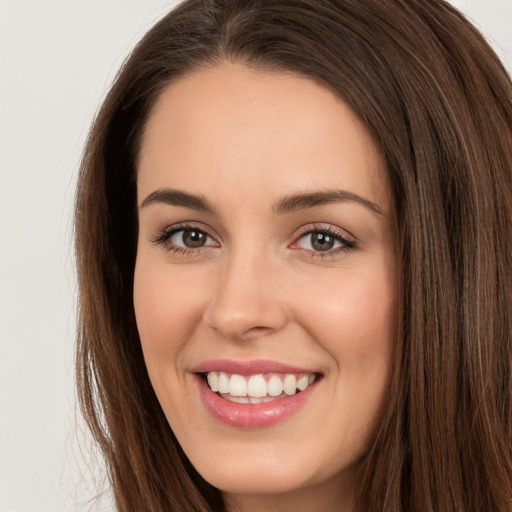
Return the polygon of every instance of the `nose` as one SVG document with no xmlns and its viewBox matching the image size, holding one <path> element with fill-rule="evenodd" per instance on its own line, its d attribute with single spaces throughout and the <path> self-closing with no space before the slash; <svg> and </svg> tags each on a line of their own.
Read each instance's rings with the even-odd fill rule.
<svg viewBox="0 0 512 512">
<path fill-rule="evenodd" d="M 228 338 L 242 340 L 277 332 L 283 328 L 289 321 L 289 313 L 280 282 L 278 266 L 269 261 L 270 257 L 244 252 L 227 259 L 218 275 L 214 294 L 203 316 L 205 323 L 211 328 Z"/>
</svg>

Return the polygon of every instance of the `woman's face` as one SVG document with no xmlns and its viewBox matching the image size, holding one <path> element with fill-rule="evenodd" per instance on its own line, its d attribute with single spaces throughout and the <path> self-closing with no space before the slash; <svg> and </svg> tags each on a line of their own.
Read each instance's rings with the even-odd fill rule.
<svg viewBox="0 0 512 512">
<path fill-rule="evenodd" d="M 397 298 L 395 260 L 392 232 L 392 208 L 383 159 L 369 132 L 343 101 L 315 82 L 292 74 L 251 70 L 241 65 L 225 64 L 191 74 L 170 85 L 159 98 L 149 118 L 142 141 L 138 170 L 138 207 L 140 224 L 134 287 L 135 311 L 146 365 L 158 399 L 177 438 L 193 465 L 206 480 L 229 495 L 258 495 L 302 492 L 307 489 L 341 489 L 353 476 L 358 461 L 365 452 L 390 378 L 396 334 Z"/>
</svg>

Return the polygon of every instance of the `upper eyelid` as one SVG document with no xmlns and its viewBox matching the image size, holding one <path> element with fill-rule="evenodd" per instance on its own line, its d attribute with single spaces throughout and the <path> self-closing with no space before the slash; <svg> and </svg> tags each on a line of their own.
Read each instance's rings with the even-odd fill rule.
<svg viewBox="0 0 512 512">
<path fill-rule="evenodd" d="M 346 230 L 342 228 L 326 223 L 314 223 L 305 225 L 298 230 L 297 238 L 304 235 L 315 232 L 326 232 L 333 235 L 338 236 L 351 242 L 356 244 L 357 240 L 356 237 Z"/>
<path fill-rule="evenodd" d="M 345 236 L 337 231 L 329 230 L 325 229 L 317 229 L 307 230 L 303 233 L 297 236 L 294 240 L 290 246 L 291 247 L 299 243 L 302 238 L 306 236 L 312 235 L 314 233 L 324 233 L 334 238 L 345 248 L 353 248 L 357 246 L 357 242 L 353 239 Z M 328 250 L 322 253 L 326 256 L 331 253 L 337 249 L 331 249 L 333 250 Z M 316 254 L 320 254 L 320 251 L 312 251 L 307 249 L 303 249 Z"/>
<path fill-rule="evenodd" d="M 212 229 L 208 227 L 201 223 L 191 222 L 179 222 L 181 223 L 172 224 L 165 226 L 157 231 L 161 234 L 166 233 L 170 235 L 180 231 L 195 230 L 203 232 L 211 238 L 217 241 L 220 237 L 218 235 L 214 234 Z"/>
<path fill-rule="evenodd" d="M 172 229 L 169 232 L 169 237 L 176 235 L 177 233 L 189 231 L 201 232 L 202 233 L 208 238 L 212 240 L 217 243 L 218 243 L 215 238 L 206 231 L 206 230 L 193 227 L 180 227 L 182 228 Z"/>
</svg>

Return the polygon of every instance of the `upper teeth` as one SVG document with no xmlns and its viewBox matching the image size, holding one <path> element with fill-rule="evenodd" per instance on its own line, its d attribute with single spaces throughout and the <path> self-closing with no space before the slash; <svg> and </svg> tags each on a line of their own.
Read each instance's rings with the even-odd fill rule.
<svg viewBox="0 0 512 512">
<path fill-rule="evenodd" d="M 266 396 L 275 397 L 280 396 L 283 392 L 287 395 L 292 395 L 299 391 L 305 390 L 315 379 L 315 374 L 304 374 L 300 375 L 290 374 L 259 374 L 248 376 L 244 376 L 236 374 L 229 374 L 222 372 L 207 372 L 207 380 L 212 391 L 239 397 L 246 397 L 261 398 Z"/>
</svg>

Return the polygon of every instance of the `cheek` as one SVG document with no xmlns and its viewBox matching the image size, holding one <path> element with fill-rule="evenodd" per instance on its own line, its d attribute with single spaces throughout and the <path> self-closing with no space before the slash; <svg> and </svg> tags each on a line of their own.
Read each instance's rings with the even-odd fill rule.
<svg viewBox="0 0 512 512">
<path fill-rule="evenodd" d="M 201 316 L 201 304 L 203 297 L 198 295 L 201 289 L 188 280 L 179 272 L 171 272 L 171 268 L 160 264 L 151 264 L 142 257 L 137 259 L 134 279 L 134 304 L 136 319 L 142 346 L 149 372 L 153 373 L 154 367 L 165 363 L 176 362 L 186 342 L 191 336 L 198 323 Z"/>
<path fill-rule="evenodd" d="M 319 289 L 310 291 L 313 297 L 318 295 L 318 300 L 312 300 L 302 306 L 305 317 L 309 323 L 308 328 L 318 342 L 334 360 L 334 366 L 339 375 L 338 381 L 344 390 L 344 400 L 352 395 L 346 393 L 351 388 L 359 390 L 354 395 L 355 399 L 362 394 L 375 403 L 380 401 L 390 379 L 397 334 L 397 291 L 394 276 L 388 272 L 372 272 L 349 273 L 341 280 L 339 286 L 323 286 L 321 294 Z"/>
<path fill-rule="evenodd" d="M 341 345 L 336 342 L 336 346 L 347 345 L 353 348 L 375 348 L 380 345 L 394 333 L 395 329 L 397 308 L 396 293 L 393 277 L 383 272 L 362 272 L 355 274 L 349 274 L 339 279 L 339 285 L 333 285 L 334 280 L 328 285 L 311 290 L 310 296 L 317 296 L 319 300 L 310 300 L 310 317 L 317 319 L 316 324 L 324 332 L 327 339 L 337 338 Z"/>
<path fill-rule="evenodd" d="M 338 404 L 339 412 L 338 422 L 345 427 L 346 438 L 354 447 L 358 446 L 361 454 L 367 447 L 391 379 L 397 336 L 397 297 L 396 282 L 393 275 L 387 272 L 369 272 L 365 274 L 354 274 L 343 279 L 343 286 L 332 290 L 317 307 L 309 310 L 309 315 L 316 318 L 316 335 L 318 341 L 334 360 L 332 386 L 332 402 Z M 350 415 L 346 416 L 346 411 L 350 411 Z"/>
<path fill-rule="evenodd" d="M 187 276 L 185 272 L 181 272 L 162 262 L 147 258 L 143 254 L 137 257 L 134 279 L 134 304 L 136 320 L 146 367 L 154 390 L 169 422 L 173 427 L 176 435 L 185 436 L 181 427 L 191 424 L 194 419 L 188 416 L 188 410 L 186 406 L 188 388 L 184 385 L 183 360 L 187 343 L 193 336 L 201 317 L 201 305 L 204 300 L 204 294 L 192 276 Z M 179 393 L 173 391 L 177 389 L 183 390 Z"/>
</svg>

